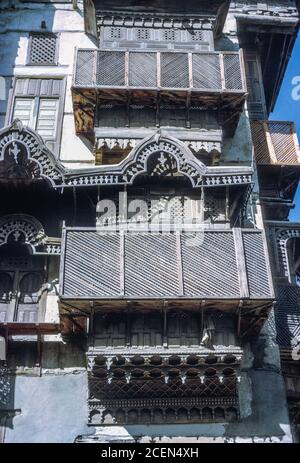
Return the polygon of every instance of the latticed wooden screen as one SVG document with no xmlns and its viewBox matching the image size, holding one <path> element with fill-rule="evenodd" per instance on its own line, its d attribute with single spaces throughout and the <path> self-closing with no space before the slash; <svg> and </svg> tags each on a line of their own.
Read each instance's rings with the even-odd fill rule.
<svg viewBox="0 0 300 463">
<path fill-rule="evenodd" d="M 208 90 L 219 91 L 223 90 L 234 91 L 243 91 L 244 87 L 240 63 L 239 53 L 194 53 L 190 54 L 185 52 L 153 52 L 149 51 L 139 52 L 88 50 L 78 50 L 74 86 L 123 87 L 127 86 L 137 88 L 150 88 L 157 87 L 175 89 L 182 89 L 193 88 L 197 90 Z M 221 78 L 222 74 L 221 68 L 224 68 L 224 79 Z"/>
<path fill-rule="evenodd" d="M 53 34 L 32 34 L 30 37 L 30 43 L 29 64 L 39 64 L 43 65 L 47 64 L 50 65 L 56 64 L 57 37 Z"/>
<path fill-rule="evenodd" d="M 234 90 L 237 89 L 243 89 L 243 84 L 241 72 L 240 61 L 238 54 L 224 54 L 223 56 L 224 64 L 225 86 L 226 89 Z"/>
<path fill-rule="evenodd" d="M 161 53 L 161 87 L 181 88 L 185 88 L 189 87 L 188 61 L 188 55 L 185 53 Z"/>
<path fill-rule="evenodd" d="M 141 233 L 136 232 L 125 234 L 124 241 L 119 233 L 113 233 L 75 230 L 67 230 L 65 244 L 65 255 L 62 290 L 64 297 L 85 297 L 94 298 L 117 297 L 124 293 L 127 297 L 140 298 L 172 297 L 180 295 L 192 298 L 240 298 L 239 269 L 236 254 L 236 242 L 231 231 L 223 230 L 192 233 L 186 232 L 179 235 L 171 233 Z M 258 231 L 243 231 L 244 256 L 250 297 L 266 299 L 271 298 L 271 287 L 269 279 L 262 234 Z M 260 263 L 255 264 L 259 257 Z"/>
<path fill-rule="evenodd" d="M 294 164 L 299 162 L 297 156 L 295 143 L 293 135 L 294 135 L 294 129 L 293 124 L 289 124 L 284 122 L 272 122 L 268 124 L 271 138 L 274 148 L 276 154 L 277 162 L 285 164 Z"/>
<path fill-rule="evenodd" d="M 75 85 L 82 86 L 86 85 L 87 86 L 91 86 L 95 85 L 94 72 L 95 64 L 95 60 L 96 56 L 95 51 L 91 50 L 81 50 L 77 57 L 76 66 L 75 81 Z"/>
<path fill-rule="evenodd" d="M 134 52 L 130 54 L 129 71 L 129 85 L 135 87 L 157 87 L 157 62 L 156 53 L 134 53 Z"/>
<path fill-rule="evenodd" d="M 289 122 L 281 121 L 253 121 L 251 124 L 252 135 L 256 160 L 257 164 L 265 165 L 272 164 L 293 165 L 297 165 L 299 162 L 298 148 L 296 138 L 294 124 Z"/>
<path fill-rule="evenodd" d="M 221 79 L 220 66 L 219 55 L 215 54 L 193 54 L 193 85 L 195 88 L 212 89 L 221 89 Z"/>
<path fill-rule="evenodd" d="M 97 85 L 102 86 L 125 86 L 125 52 L 108 52 L 110 53 L 98 51 L 97 73 L 96 77 Z"/>
</svg>

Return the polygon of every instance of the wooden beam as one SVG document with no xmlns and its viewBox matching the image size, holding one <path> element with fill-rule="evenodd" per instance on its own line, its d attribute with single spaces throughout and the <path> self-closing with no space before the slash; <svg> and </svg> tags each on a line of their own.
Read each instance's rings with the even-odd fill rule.
<svg viewBox="0 0 300 463">
<path fill-rule="evenodd" d="M 119 234 L 120 238 L 120 295 L 124 297 L 125 291 L 125 235 L 124 231 L 121 230 Z"/>
<path fill-rule="evenodd" d="M 241 298 L 249 298 L 249 288 L 247 275 L 245 255 L 242 232 L 240 228 L 233 228 L 233 235 L 234 239 L 236 256 L 237 266 L 238 277 L 239 281 L 240 295 Z"/>
<path fill-rule="evenodd" d="M 178 276 L 179 292 L 179 296 L 183 296 L 184 294 L 184 288 L 183 273 L 181 245 L 181 233 L 177 231 L 176 234 L 176 250 L 177 258 Z"/>
</svg>

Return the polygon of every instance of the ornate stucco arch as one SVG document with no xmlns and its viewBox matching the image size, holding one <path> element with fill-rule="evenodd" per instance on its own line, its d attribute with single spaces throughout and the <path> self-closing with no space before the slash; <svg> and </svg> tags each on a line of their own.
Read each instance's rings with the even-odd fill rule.
<svg viewBox="0 0 300 463">
<path fill-rule="evenodd" d="M 122 164 L 122 173 L 123 179 L 129 183 L 133 182 L 137 175 L 146 174 L 153 176 L 155 175 L 170 176 L 178 173 L 188 177 L 193 187 L 201 185 L 202 177 L 206 172 L 206 167 L 201 161 L 197 160 L 188 147 L 178 140 L 170 136 L 166 137 L 156 133 L 155 135 L 142 141 L 131 153 L 127 159 Z"/>
<path fill-rule="evenodd" d="M 17 243 L 22 237 L 22 243 L 28 246 L 33 254 L 60 254 L 60 244 L 53 244 L 51 239 L 48 238 L 42 225 L 35 217 L 25 214 L 10 214 L 12 215 L 7 215 L 0 218 L 0 247 L 8 243 L 10 236 Z"/>
<path fill-rule="evenodd" d="M 8 179 L 10 178 L 39 179 L 43 178 L 52 186 L 58 186 L 63 183 L 64 175 L 64 168 L 55 157 L 52 152 L 48 149 L 40 136 L 34 131 L 28 127 L 24 127 L 20 120 L 16 119 L 10 126 L 5 128 L 0 131 L 0 162 L 4 162 L 0 170 L 0 174 Z"/>
</svg>

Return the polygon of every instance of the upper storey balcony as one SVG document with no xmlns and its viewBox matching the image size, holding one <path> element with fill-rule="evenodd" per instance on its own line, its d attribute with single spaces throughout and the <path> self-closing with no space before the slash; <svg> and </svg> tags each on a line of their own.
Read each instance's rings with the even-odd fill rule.
<svg viewBox="0 0 300 463">
<path fill-rule="evenodd" d="M 197 311 L 215 309 L 235 315 L 239 314 L 238 333 L 243 336 L 257 333 L 266 318 L 274 297 L 264 236 L 261 230 L 245 229 L 205 229 L 192 232 L 163 233 L 147 231 L 115 232 L 103 229 L 79 229 L 69 228 L 64 231 L 60 279 L 60 312 L 81 316 L 92 311 L 124 311 L 127 307 L 152 313 L 167 306 L 171 309 Z"/>
<path fill-rule="evenodd" d="M 293 122 L 281 121 L 253 121 L 251 124 L 252 133 L 256 163 L 261 166 L 266 166 L 271 165 L 276 166 L 300 166 L 300 160 L 298 142 L 294 124 Z"/>
<path fill-rule="evenodd" d="M 300 161 L 298 141 L 295 129 L 294 123 L 283 121 L 264 121 L 260 120 L 251 122 L 252 137 L 253 141 L 255 158 L 259 173 L 260 191 L 261 198 L 265 207 L 265 218 L 272 220 L 287 220 L 296 192 L 300 175 Z"/>
<path fill-rule="evenodd" d="M 159 111 L 159 107 L 165 105 L 173 105 L 177 107 L 217 109 L 224 114 L 227 120 L 232 113 L 240 113 L 247 94 L 240 53 L 228 52 L 221 53 L 217 52 L 141 51 L 127 51 L 84 49 L 78 49 L 76 56 L 74 79 L 72 89 L 77 134 L 87 133 L 91 131 L 95 121 L 95 106 L 112 105 L 125 106 L 138 105 L 154 107 Z"/>
</svg>

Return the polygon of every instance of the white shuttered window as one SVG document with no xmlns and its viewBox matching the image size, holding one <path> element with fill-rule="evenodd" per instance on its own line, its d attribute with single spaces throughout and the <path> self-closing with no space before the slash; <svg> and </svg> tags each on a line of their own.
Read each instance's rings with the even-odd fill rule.
<svg viewBox="0 0 300 463">
<path fill-rule="evenodd" d="M 14 106 L 13 119 L 20 119 L 24 126 L 27 126 L 37 131 L 44 140 L 49 149 L 53 150 L 55 142 L 57 130 L 59 99 L 57 98 L 42 98 L 38 97 L 28 98 L 16 97 Z"/>
</svg>

